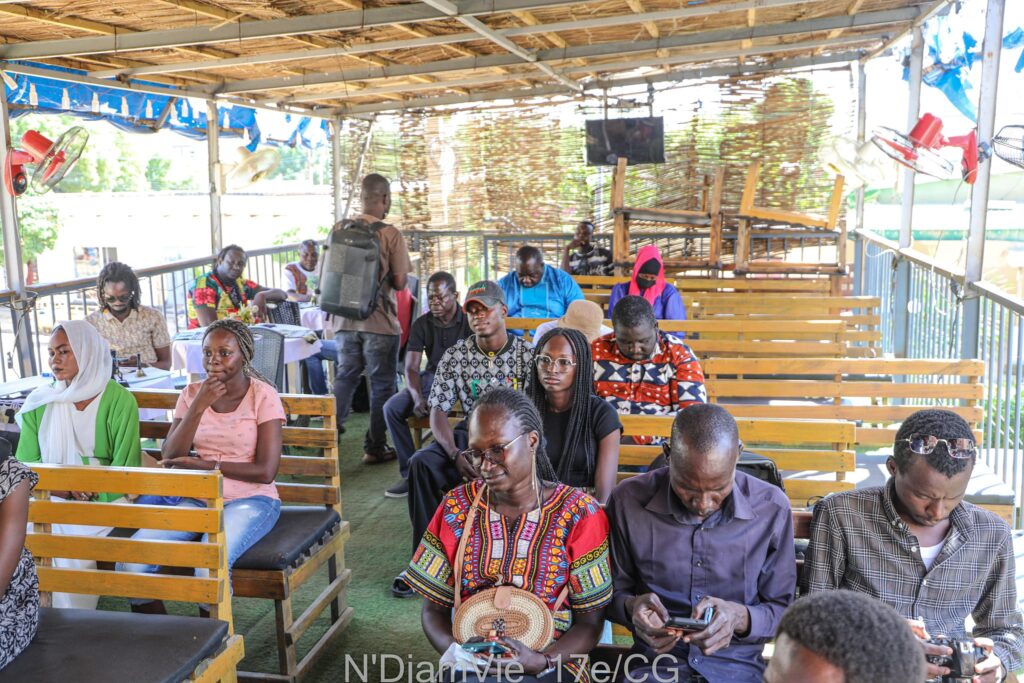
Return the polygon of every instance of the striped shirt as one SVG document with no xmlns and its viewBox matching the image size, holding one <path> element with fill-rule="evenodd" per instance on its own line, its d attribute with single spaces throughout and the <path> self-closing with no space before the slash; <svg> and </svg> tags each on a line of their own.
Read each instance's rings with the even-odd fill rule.
<svg viewBox="0 0 1024 683">
<path fill-rule="evenodd" d="M 992 638 L 995 652 L 1008 672 L 1024 667 L 1024 630 L 1016 596 L 1013 544 L 1007 524 L 993 513 L 964 501 L 950 513 L 950 529 L 941 550 L 930 569 L 925 568 L 917 539 L 897 513 L 893 503 L 894 485 L 891 479 L 885 485 L 830 495 L 815 505 L 802 584 L 804 593 L 844 588 L 867 593 L 894 607 L 904 618 L 923 618 L 929 634 L 966 638 L 965 619 L 970 615 L 974 620 L 973 636 Z"/>
</svg>

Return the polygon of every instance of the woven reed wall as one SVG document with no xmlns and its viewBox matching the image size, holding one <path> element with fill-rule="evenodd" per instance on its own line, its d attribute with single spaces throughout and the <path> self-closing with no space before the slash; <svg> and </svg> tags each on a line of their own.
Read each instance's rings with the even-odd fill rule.
<svg viewBox="0 0 1024 683">
<path fill-rule="evenodd" d="M 400 196 L 395 196 L 392 214 L 408 230 L 451 230 L 468 233 L 568 233 L 579 218 L 595 217 L 599 232 L 610 231 L 609 203 L 611 168 L 585 166 L 583 120 L 578 103 L 453 112 L 410 112 L 377 122 L 363 172 L 379 172 L 399 182 Z M 836 74 L 828 91 L 816 90 L 810 79 L 800 77 L 725 79 L 718 83 L 718 102 L 692 105 L 691 110 L 666 117 L 666 164 L 628 167 L 625 200 L 629 206 L 697 209 L 704 178 L 725 164 L 726 176 L 723 206 L 727 211 L 738 207 L 749 162 L 756 157 L 763 161 L 758 204 L 824 214 L 833 181 L 817 164 L 817 148 L 828 135 L 851 133 L 852 117 L 834 120 L 835 98 L 854 95 L 843 90 L 843 74 Z M 478 239 L 435 239 L 417 238 L 425 273 L 436 268 L 474 267 L 483 255 Z M 346 165 L 353 174 L 367 124 L 354 122 L 347 144 Z M 642 109 L 628 115 L 646 115 Z"/>
</svg>

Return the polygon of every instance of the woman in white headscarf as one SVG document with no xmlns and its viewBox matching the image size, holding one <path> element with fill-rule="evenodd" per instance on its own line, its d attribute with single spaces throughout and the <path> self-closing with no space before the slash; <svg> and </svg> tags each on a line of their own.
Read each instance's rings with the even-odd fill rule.
<svg viewBox="0 0 1024 683">
<path fill-rule="evenodd" d="M 49 344 L 49 362 L 55 381 L 32 391 L 16 418 L 21 430 L 16 456 L 19 461 L 72 465 L 140 466 L 139 420 L 137 403 L 128 391 L 111 379 L 112 361 L 108 344 L 91 324 L 84 321 L 63 321 L 54 327 Z M 55 607 L 95 608 L 98 597 L 55 593 L 52 600 Z M 112 530 L 108 527 L 53 524 L 53 533 L 73 535 L 105 536 Z M 93 494 L 75 491 L 53 492 L 54 499 L 88 500 Z M 95 561 L 54 560 L 56 566 L 95 569 Z M 94 497 L 105 502 L 128 502 L 119 494 L 100 493 Z"/>
</svg>

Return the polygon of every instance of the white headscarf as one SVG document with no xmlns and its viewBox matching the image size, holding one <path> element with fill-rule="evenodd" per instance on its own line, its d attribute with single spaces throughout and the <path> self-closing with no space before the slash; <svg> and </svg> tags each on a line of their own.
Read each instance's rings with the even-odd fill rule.
<svg viewBox="0 0 1024 683">
<path fill-rule="evenodd" d="M 73 417 L 76 402 L 100 396 L 112 375 L 112 360 L 108 343 L 91 324 L 83 320 L 59 322 L 52 330 L 64 329 L 78 365 L 78 373 L 69 383 L 57 381 L 34 390 L 28 395 L 22 408 L 16 416 L 17 423 L 22 427 L 23 415 L 40 406 L 47 406 L 41 421 L 38 436 L 42 461 L 47 463 L 75 465 L 82 464 L 81 455 L 92 457 L 92 453 L 80 455 L 74 430 Z"/>
</svg>

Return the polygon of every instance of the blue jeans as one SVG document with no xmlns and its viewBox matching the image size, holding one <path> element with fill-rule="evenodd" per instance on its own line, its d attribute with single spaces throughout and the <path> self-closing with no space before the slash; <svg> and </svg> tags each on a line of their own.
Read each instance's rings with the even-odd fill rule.
<svg viewBox="0 0 1024 683">
<path fill-rule="evenodd" d="M 338 351 L 337 342 L 333 339 L 323 339 L 321 343 L 321 350 L 316 354 L 302 361 L 306 369 L 310 393 L 317 395 L 325 395 L 329 393 L 326 381 L 326 377 L 323 361 L 337 361 Z"/>
<path fill-rule="evenodd" d="M 224 523 L 229 569 L 237 559 L 272 530 L 280 515 L 281 504 L 279 500 L 263 496 L 254 496 L 232 500 L 226 503 L 224 509 Z M 195 532 L 167 530 L 140 529 L 133 535 L 133 539 L 167 541 L 194 541 L 206 536 Z M 156 573 L 160 567 L 155 565 L 117 563 L 116 570 L 133 572 Z M 205 504 L 201 501 L 190 498 L 182 498 L 176 507 L 205 508 Z M 198 569 L 198 575 L 208 575 L 208 570 Z M 133 604 L 141 604 L 148 600 L 132 600 Z"/>
<path fill-rule="evenodd" d="M 378 454 L 387 446 L 387 434 L 383 411 L 385 402 L 397 392 L 397 359 L 400 336 L 354 331 L 341 331 L 336 334 L 338 345 L 338 359 L 334 390 L 336 401 L 338 427 L 343 426 L 351 408 L 352 398 L 364 370 L 368 376 L 370 388 L 370 425 L 364 439 L 364 452 Z"/>
<path fill-rule="evenodd" d="M 403 479 L 408 478 L 409 462 L 415 450 L 411 431 L 406 420 L 414 414 L 414 403 L 408 389 L 403 389 L 388 400 L 383 408 L 385 421 L 397 454 L 400 474 Z M 433 381 L 434 373 L 423 371 L 421 375 L 421 388 L 424 396 L 428 398 Z"/>
</svg>

